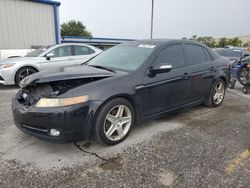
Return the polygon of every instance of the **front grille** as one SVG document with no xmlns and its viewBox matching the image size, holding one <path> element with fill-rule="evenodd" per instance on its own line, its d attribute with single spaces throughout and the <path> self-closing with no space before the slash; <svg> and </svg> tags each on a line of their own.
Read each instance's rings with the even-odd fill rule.
<svg viewBox="0 0 250 188">
<path fill-rule="evenodd" d="M 4 80 L 0 75 L 0 81 L 4 81 Z"/>
</svg>

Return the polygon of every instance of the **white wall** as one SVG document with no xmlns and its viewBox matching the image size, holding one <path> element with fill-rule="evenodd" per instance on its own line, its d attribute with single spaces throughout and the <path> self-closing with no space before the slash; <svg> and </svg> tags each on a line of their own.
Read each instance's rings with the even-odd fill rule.
<svg viewBox="0 0 250 188">
<path fill-rule="evenodd" d="M 25 0 L 0 0 L 0 49 L 28 49 L 32 46 L 42 46 L 56 43 L 55 42 L 54 16 L 53 10 L 53 6 L 51 5 L 37 3 Z"/>
</svg>

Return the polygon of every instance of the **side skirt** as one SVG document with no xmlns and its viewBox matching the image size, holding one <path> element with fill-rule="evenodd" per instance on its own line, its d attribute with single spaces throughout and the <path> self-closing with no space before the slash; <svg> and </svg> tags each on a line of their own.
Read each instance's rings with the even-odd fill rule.
<svg viewBox="0 0 250 188">
<path fill-rule="evenodd" d="M 165 116 L 179 111 L 185 109 L 194 107 L 200 105 L 204 103 L 204 99 L 197 101 L 184 105 L 180 106 L 176 108 L 174 108 L 170 110 L 163 111 L 159 113 L 147 116 L 142 117 L 142 119 L 140 119 L 137 123 L 137 124 L 142 123 L 148 120 L 158 119 Z"/>
</svg>

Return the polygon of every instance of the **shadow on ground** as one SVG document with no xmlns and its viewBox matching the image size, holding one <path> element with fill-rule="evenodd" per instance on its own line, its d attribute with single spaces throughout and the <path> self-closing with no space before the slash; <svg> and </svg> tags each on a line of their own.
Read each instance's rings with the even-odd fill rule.
<svg viewBox="0 0 250 188">
<path fill-rule="evenodd" d="M 11 86 L 7 85 L 9 86 L 1 85 L 0 83 L 0 90 L 9 90 L 18 89 L 21 87 L 18 86 L 14 86 L 16 85 Z"/>
</svg>

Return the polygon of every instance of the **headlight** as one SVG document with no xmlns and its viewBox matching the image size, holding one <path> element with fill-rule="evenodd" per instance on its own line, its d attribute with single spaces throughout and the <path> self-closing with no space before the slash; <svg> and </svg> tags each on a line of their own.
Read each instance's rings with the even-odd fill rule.
<svg viewBox="0 0 250 188">
<path fill-rule="evenodd" d="M 42 98 L 37 102 L 35 106 L 38 107 L 59 107 L 68 106 L 81 103 L 86 102 L 88 100 L 88 96 L 78 96 L 80 97 L 64 98 Z"/>
<path fill-rule="evenodd" d="M 11 67 L 15 65 L 15 63 L 7 63 L 9 64 L 5 64 L 1 65 L 1 68 L 7 68 Z"/>
</svg>

